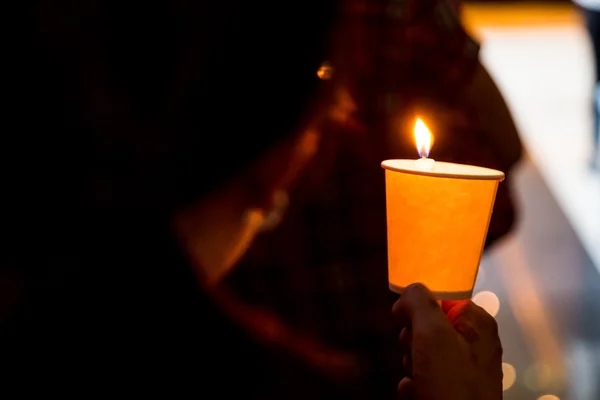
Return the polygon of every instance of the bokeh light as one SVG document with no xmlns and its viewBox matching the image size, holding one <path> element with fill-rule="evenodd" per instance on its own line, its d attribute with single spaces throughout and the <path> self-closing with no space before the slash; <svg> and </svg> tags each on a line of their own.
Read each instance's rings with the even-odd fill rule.
<svg viewBox="0 0 600 400">
<path fill-rule="evenodd" d="M 524 378 L 524 383 L 526 387 L 533 391 L 539 391 L 544 389 L 548 387 L 552 381 L 552 370 L 549 365 L 541 363 L 537 363 L 529 366 L 525 371 L 523 376 Z"/>
<path fill-rule="evenodd" d="M 484 309 L 492 316 L 496 316 L 498 312 L 500 307 L 500 303 L 498 298 L 493 292 L 487 291 L 482 291 L 473 296 L 472 301 Z"/>
<path fill-rule="evenodd" d="M 557 396 L 549 394 L 545 394 L 547 395 L 540 396 L 537 400 L 559 400 L 561 399 Z"/>
<path fill-rule="evenodd" d="M 516 380 L 516 370 L 514 366 L 508 363 L 502 363 L 503 379 L 503 391 L 505 391 L 512 387 L 514 383 Z"/>
</svg>

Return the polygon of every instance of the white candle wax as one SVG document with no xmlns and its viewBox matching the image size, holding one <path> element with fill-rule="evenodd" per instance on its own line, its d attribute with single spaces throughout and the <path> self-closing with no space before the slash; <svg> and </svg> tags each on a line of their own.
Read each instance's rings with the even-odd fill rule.
<svg viewBox="0 0 600 400">
<path fill-rule="evenodd" d="M 422 157 L 422 158 L 415 160 L 415 164 L 418 169 L 426 170 L 430 170 L 429 171 L 433 169 L 435 165 L 435 160 L 430 158 Z"/>
</svg>

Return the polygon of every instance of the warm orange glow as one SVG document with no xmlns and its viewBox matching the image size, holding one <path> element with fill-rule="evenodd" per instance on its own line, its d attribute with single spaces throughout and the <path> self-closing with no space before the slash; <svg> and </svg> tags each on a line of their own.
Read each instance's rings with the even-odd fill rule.
<svg viewBox="0 0 600 400">
<path fill-rule="evenodd" d="M 333 67 L 328 63 L 323 63 L 317 71 L 317 75 L 320 79 L 325 80 L 330 80 L 333 75 Z"/>
<path fill-rule="evenodd" d="M 402 293 L 403 288 L 418 281 L 428 286 L 438 300 L 454 300 L 471 298 L 499 182 L 504 178 L 504 174 L 498 171 L 472 166 L 440 162 L 435 162 L 435 169 L 424 171 L 417 166 L 415 160 L 386 160 L 381 165 L 385 169 L 388 248 L 388 270 L 389 286 L 392 291 Z"/>
<path fill-rule="evenodd" d="M 428 128 L 423 121 L 419 118 L 417 118 L 414 128 L 414 135 L 417 149 L 419 156 L 424 157 L 428 157 L 432 144 L 433 140 L 432 135 Z"/>
<path fill-rule="evenodd" d="M 410 284 L 416 282 L 422 282 L 432 290 L 438 299 L 467 299 L 471 297 L 498 183 L 492 180 L 456 179 L 439 178 L 386 170 L 386 180 L 389 284 L 400 290 Z"/>
</svg>

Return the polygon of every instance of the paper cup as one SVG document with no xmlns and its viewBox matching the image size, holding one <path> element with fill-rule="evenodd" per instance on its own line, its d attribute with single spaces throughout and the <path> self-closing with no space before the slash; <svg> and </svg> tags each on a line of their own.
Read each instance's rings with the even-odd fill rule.
<svg viewBox="0 0 600 400">
<path fill-rule="evenodd" d="M 470 299 L 473 290 L 492 212 L 498 185 L 504 178 L 504 173 L 490 169 L 466 165 L 438 162 L 427 168 L 414 160 L 387 160 L 381 163 L 385 171 L 387 220 L 389 289 L 399 294 L 408 285 L 419 282 L 427 286 L 438 300 Z"/>
</svg>

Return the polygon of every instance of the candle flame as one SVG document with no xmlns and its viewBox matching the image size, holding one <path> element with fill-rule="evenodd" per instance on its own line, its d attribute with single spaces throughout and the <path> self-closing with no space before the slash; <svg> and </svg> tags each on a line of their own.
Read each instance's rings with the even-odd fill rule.
<svg viewBox="0 0 600 400">
<path fill-rule="evenodd" d="M 417 149 L 419 156 L 423 158 L 428 158 L 432 143 L 432 135 L 431 133 L 423 121 L 419 118 L 417 118 L 414 128 L 414 133 L 416 144 Z"/>
</svg>

